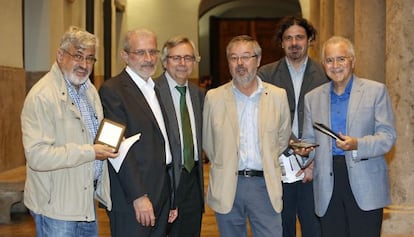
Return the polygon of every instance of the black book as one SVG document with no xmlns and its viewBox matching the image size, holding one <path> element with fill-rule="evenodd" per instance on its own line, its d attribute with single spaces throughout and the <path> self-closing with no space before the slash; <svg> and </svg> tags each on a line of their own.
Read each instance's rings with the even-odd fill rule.
<svg viewBox="0 0 414 237">
<path fill-rule="evenodd" d="M 323 133 L 335 139 L 339 139 L 339 140 L 343 141 L 343 139 L 339 137 L 339 135 L 333 131 L 328 127 L 325 125 L 324 124 L 315 122 L 313 125 L 314 128 Z"/>
</svg>

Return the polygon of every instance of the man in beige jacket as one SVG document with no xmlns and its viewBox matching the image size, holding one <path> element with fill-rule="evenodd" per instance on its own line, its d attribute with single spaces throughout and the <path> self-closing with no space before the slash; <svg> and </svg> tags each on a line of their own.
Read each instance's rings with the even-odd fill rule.
<svg viewBox="0 0 414 237">
<path fill-rule="evenodd" d="M 209 184 L 206 202 L 215 212 L 218 225 L 221 236 L 247 236 L 246 223 L 247 217 L 251 226 L 253 236 L 275 237 L 282 236 L 281 212 L 282 208 L 281 170 L 278 160 L 279 155 L 286 149 L 291 132 L 290 113 L 286 93 L 283 89 L 261 81 L 256 74 L 261 58 L 261 49 L 256 40 L 249 36 L 237 36 L 229 42 L 226 52 L 232 81 L 216 89 L 209 90 L 205 99 L 203 115 L 203 147 L 211 163 Z"/>
<path fill-rule="evenodd" d="M 24 203 L 30 210 L 36 225 L 36 236 L 48 237 L 98 236 L 94 195 L 98 196 L 100 200 L 107 208 L 111 210 L 111 203 L 109 193 L 109 181 L 106 158 L 118 156 L 109 146 L 93 143 L 99 124 L 103 117 L 103 109 L 97 92 L 94 86 L 89 80 L 89 76 L 96 61 L 95 55 L 97 43 L 96 36 L 72 26 L 63 36 L 56 54 L 56 61 L 49 72 L 35 84 L 28 94 L 25 101 L 21 116 L 24 149 L 27 162 L 27 176 L 24 193 Z"/>
</svg>

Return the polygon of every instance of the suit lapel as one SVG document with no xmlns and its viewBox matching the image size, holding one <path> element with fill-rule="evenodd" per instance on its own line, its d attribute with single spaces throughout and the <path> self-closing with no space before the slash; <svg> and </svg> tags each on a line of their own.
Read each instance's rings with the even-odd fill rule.
<svg viewBox="0 0 414 237">
<path fill-rule="evenodd" d="M 120 81 L 123 83 L 123 87 L 125 87 L 126 95 L 133 97 L 132 100 L 136 103 L 137 109 L 141 110 L 143 116 L 148 117 L 148 118 L 158 129 L 160 134 L 162 134 L 161 130 L 155 117 L 150 106 L 149 105 L 145 97 L 142 92 L 125 70 L 122 76 L 125 77 Z M 159 96 L 157 95 L 157 97 L 159 101 Z M 157 90 L 156 89 L 156 94 L 157 94 Z M 131 106 L 134 107 L 134 105 Z"/>
<path fill-rule="evenodd" d="M 295 104 L 295 96 L 294 89 L 292 81 L 286 60 L 284 57 L 279 66 L 280 75 L 282 75 L 281 81 L 280 82 L 281 86 L 279 87 L 285 88 L 286 91 L 288 95 L 292 95 L 293 96 L 288 96 L 288 100 L 290 97 L 293 101 L 292 100 L 292 104 Z"/>
<path fill-rule="evenodd" d="M 225 93 L 224 101 L 226 114 L 227 114 L 226 118 L 230 120 L 230 125 L 231 123 L 233 133 L 233 137 L 236 138 L 237 146 L 238 148 L 239 146 L 239 133 L 238 118 L 237 107 L 235 97 L 232 86 L 232 82 L 226 83 L 226 87 L 227 93 Z"/>
<path fill-rule="evenodd" d="M 300 93 L 301 95 L 299 96 L 303 97 L 305 93 L 309 91 L 309 89 L 308 89 L 312 83 L 313 79 L 314 81 L 314 77 L 313 75 L 315 71 L 315 69 L 311 59 L 309 57 L 308 60 L 307 65 L 305 70 L 303 79 Z"/>
<path fill-rule="evenodd" d="M 316 116 L 320 118 L 320 121 L 316 121 L 316 120 L 313 122 L 319 122 L 324 124 L 329 127 L 331 127 L 331 118 L 330 113 L 331 101 L 330 94 L 331 82 L 325 85 L 319 98 L 319 102 L 321 110 L 319 111 L 317 111 L 315 112 L 319 114 Z"/>
<path fill-rule="evenodd" d="M 358 112 L 360 104 L 362 100 L 363 92 L 363 82 L 359 80 L 358 79 L 358 78 L 354 76 L 354 79 L 353 84 L 351 90 L 348 108 L 347 115 L 347 133 L 349 133 L 349 127 L 350 129 L 352 123 L 356 117 L 356 115 Z"/>
<path fill-rule="evenodd" d="M 165 76 L 163 73 L 161 77 L 157 79 L 156 88 L 158 88 L 159 93 L 167 96 L 161 96 L 160 100 L 162 103 L 165 110 L 165 116 L 168 120 L 169 127 L 171 128 L 169 135 L 169 136 L 173 136 L 173 138 L 170 142 L 175 141 L 173 140 L 177 141 L 178 145 L 181 147 L 180 135 L 179 131 L 178 120 L 176 116 L 176 113 L 172 98 L 172 97 L 169 85 Z"/>
<path fill-rule="evenodd" d="M 200 95 L 201 94 L 197 93 L 197 90 L 193 84 L 188 83 L 189 91 L 191 98 L 195 123 L 196 129 L 195 127 L 196 133 L 197 142 L 198 148 L 197 146 L 198 154 L 200 154 L 201 150 L 201 140 L 200 140 L 202 132 L 202 122 L 201 124 L 202 118 L 202 109 L 200 105 L 199 101 L 201 101 Z"/>
</svg>

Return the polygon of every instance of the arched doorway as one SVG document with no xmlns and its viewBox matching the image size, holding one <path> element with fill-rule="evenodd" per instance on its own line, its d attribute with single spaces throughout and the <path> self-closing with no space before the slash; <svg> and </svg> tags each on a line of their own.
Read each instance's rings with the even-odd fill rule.
<svg viewBox="0 0 414 237">
<path fill-rule="evenodd" d="M 199 72 L 200 78 L 212 78 L 212 88 L 231 80 L 227 68 L 227 62 L 225 56 L 225 47 L 230 39 L 236 35 L 247 34 L 251 35 L 258 40 L 263 50 L 262 64 L 273 61 L 283 56 L 283 51 L 274 44 L 273 37 L 277 21 L 284 16 L 289 15 L 302 15 L 302 9 L 299 0 L 292 1 L 274 0 L 240 0 L 236 1 L 226 0 L 202 0 L 200 4 L 199 13 L 199 48 L 202 59 L 199 66 Z"/>
</svg>

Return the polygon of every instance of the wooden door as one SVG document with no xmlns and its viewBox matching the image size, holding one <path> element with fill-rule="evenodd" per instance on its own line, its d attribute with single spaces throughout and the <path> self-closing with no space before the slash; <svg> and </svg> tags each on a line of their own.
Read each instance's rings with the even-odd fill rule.
<svg viewBox="0 0 414 237">
<path fill-rule="evenodd" d="M 225 83 L 231 80 L 231 76 L 228 69 L 228 65 L 226 57 L 226 46 L 233 37 L 245 34 L 254 37 L 259 43 L 262 49 L 262 56 L 261 65 L 263 65 L 277 60 L 284 56 L 284 51 L 280 46 L 276 44 L 275 37 L 275 31 L 279 18 L 269 19 L 260 19 L 262 18 L 248 19 L 222 18 L 211 17 L 210 22 L 210 70 L 212 77 L 212 87 L 216 87 Z"/>
</svg>

